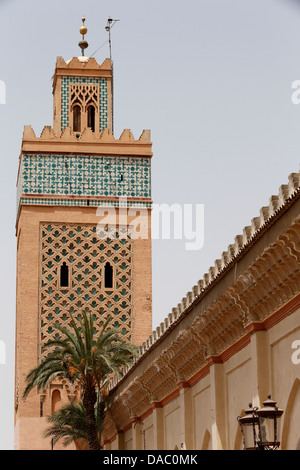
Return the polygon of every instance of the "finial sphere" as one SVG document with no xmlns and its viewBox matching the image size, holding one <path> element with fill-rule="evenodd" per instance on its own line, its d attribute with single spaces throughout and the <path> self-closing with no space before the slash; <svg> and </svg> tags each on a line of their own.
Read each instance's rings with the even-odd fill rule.
<svg viewBox="0 0 300 470">
<path fill-rule="evenodd" d="M 84 36 L 87 32 L 87 28 L 85 26 L 81 26 L 80 29 L 80 33 Z"/>
<path fill-rule="evenodd" d="M 87 32 L 87 29 L 85 25 L 84 24 L 85 20 L 86 20 L 84 16 L 82 17 L 82 21 L 83 25 L 80 28 L 80 33 L 83 37 L 84 40 L 84 36 Z"/>
</svg>

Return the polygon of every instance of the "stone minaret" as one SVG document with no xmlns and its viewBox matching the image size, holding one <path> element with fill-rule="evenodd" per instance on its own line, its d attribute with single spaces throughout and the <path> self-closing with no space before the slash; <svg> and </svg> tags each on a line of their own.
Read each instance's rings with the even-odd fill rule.
<svg viewBox="0 0 300 470">
<path fill-rule="evenodd" d="M 15 449 L 50 449 L 50 442 L 42 437 L 48 415 L 70 400 L 78 398 L 78 389 L 71 390 L 69 384 L 56 380 L 41 395 L 34 390 L 24 403 L 22 398 L 27 373 L 42 359 L 44 343 L 57 335 L 54 324 L 68 325 L 71 313 L 77 319 L 85 308 L 93 313 L 98 331 L 109 313 L 113 318 L 113 323 L 127 339 L 137 345 L 146 340 L 152 331 L 151 210 L 151 168 L 152 146 L 150 139 L 150 131 L 144 130 L 137 141 L 127 128 L 117 140 L 112 133 L 111 60 L 107 59 L 101 64 L 83 54 L 68 61 L 58 57 L 53 80 L 53 127 L 45 126 L 40 136 L 36 136 L 31 126 L 25 126 L 22 141 L 18 175 L 16 236 L 17 240 L 16 357 L 15 388 Z M 83 39 L 79 44 L 83 52 L 87 45 L 82 28 Z"/>
</svg>

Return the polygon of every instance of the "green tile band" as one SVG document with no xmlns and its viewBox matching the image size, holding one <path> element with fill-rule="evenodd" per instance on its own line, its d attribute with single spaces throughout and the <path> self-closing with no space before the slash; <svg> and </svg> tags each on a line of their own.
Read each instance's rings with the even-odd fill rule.
<svg viewBox="0 0 300 470">
<path fill-rule="evenodd" d="M 97 156 L 69 155 L 34 155 L 23 155 L 21 164 L 18 187 L 19 196 L 28 194 L 32 195 L 75 196 L 99 196 L 106 197 L 151 198 L 151 158 Z"/>
</svg>

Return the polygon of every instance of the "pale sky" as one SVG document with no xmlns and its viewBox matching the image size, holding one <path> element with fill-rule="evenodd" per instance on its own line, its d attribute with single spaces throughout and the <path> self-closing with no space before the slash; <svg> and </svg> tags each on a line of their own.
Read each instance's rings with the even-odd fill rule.
<svg viewBox="0 0 300 470">
<path fill-rule="evenodd" d="M 57 55 L 67 60 L 81 54 L 78 45 L 82 14 L 86 17 L 88 49 L 85 55 L 92 55 L 107 39 L 105 28 L 108 17 L 119 19 L 112 31 L 115 80 L 115 136 L 119 137 L 124 128 L 130 128 L 137 139 L 144 129 L 151 129 L 154 155 L 152 165 L 152 195 L 154 203 L 205 204 L 205 239 L 203 248 L 198 251 L 186 251 L 185 240 L 153 240 L 153 330 L 158 325 L 207 271 L 234 240 L 268 202 L 271 195 L 278 194 L 279 185 L 288 183 L 288 174 L 299 171 L 300 139 L 300 106 L 292 103 L 292 82 L 300 79 L 300 0 L 187 0 L 183 2 L 168 0 L 111 0 L 107 3 L 96 0 L 53 0 L 49 3 L 36 0 L 0 0 L 1 42 L 0 82 L 6 86 L 6 104 L 0 104 L 0 136 L 2 221 L 1 226 L 1 282 L 0 339 L 6 350 L 6 364 L 0 364 L 0 449 L 13 449 L 14 349 L 15 307 L 15 234 L 16 180 L 23 126 L 30 123 L 38 136 L 45 125 L 52 125 L 52 78 Z M 110 54 L 106 43 L 94 56 L 100 63 Z"/>
</svg>

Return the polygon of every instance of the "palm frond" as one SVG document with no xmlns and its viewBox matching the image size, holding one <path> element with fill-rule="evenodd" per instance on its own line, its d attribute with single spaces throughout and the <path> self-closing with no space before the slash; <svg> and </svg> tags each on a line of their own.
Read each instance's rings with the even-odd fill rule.
<svg viewBox="0 0 300 470">
<path fill-rule="evenodd" d="M 64 439 L 65 445 L 76 439 L 89 439 L 90 449 L 98 449 L 99 445 L 101 428 L 104 417 L 104 408 L 103 401 L 100 397 L 101 388 L 113 374 L 118 376 L 122 375 L 122 368 L 130 364 L 137 352 L 137 348 L 123 339 L 119 330 L 110 326 L 112 320 L 110 316 L 106 319 L 98 336 L 94 338 L 94 319 L 91 312 L 84 311 L 79 321 L 76 323 L 72 315 L 69 327 L 58 325 L 53 325 L 60 333 L 61 337 L 48 341 L 45 346 L 45 351 L 50 350 L 49 352 L 36 367 L 29 372 L 26 378 L 27 384 L 23 396 L 25 400 L 30 391 L 36 387 L 38 391 L 44 391 L 51 382 L 57 377 L 66 379 L 72 383 L 77 382 L 82 387 L 83 404 L 79 406 L 73 404 L 63 408 L 53 415 L 50 419 L 52 426 L 47 432 L 48 437 L 52 436 L 55 442 L 59 439 Z M 95 416 L 93 420 L 93 409 L 95 409 Z"/>
<path fill-rule="evenodd" d="M 69 404 L 63 407 L 51 415 L 47 420 L 50 425 L 43 435 L 46 438 L 52 437 L 54 445 L 59 440 L 63 439 L 63 445 L 68 446 L 74 441 L 79 439 L 88 440 L 88 433 L 86 421 L 86 414 L 84 406 L 82 402 L 80 402 L 73 404 Z M 101 434 L 104 417 L 105 402 L 99 400 L 95 409 L 95 417 L 99 439 Z"/>
</svg>

